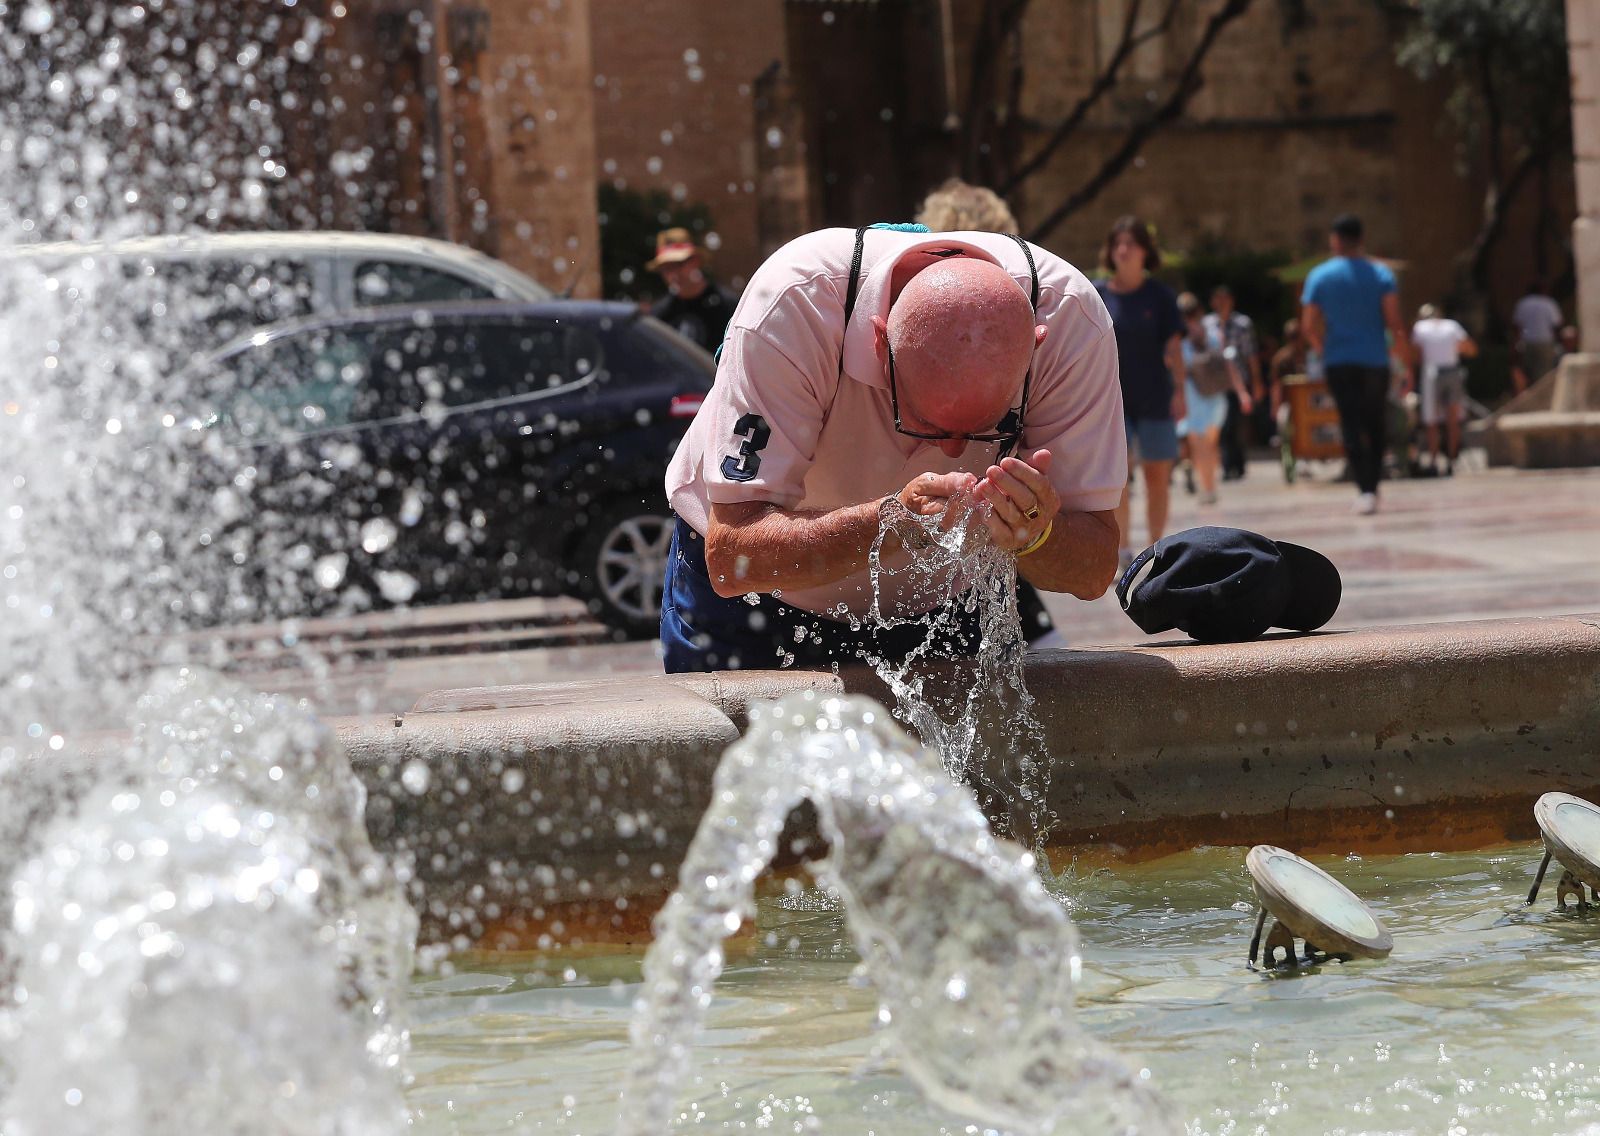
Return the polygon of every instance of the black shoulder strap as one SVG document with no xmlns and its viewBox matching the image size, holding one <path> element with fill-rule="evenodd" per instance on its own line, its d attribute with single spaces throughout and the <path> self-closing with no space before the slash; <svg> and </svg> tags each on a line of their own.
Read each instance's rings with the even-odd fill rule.
<svg viewBox="0 0 1600 1136">
<path fill-rule="evenodd" d="M 1031 304 L 1036 312 L 1038 304 L 1040 288 L 1038 272 L 1029 244 L 1020 235 L 1009 234 L 1022 251 L 1029 268 L 1031 280 L 1030 298 Z"/>
<path fill-rule="evenodd" d="M 844 333 L 848 334 L 848 327 L 858 296 L 861 269 L 864 252 L 864 239 L 869 226 L 863 226 L 856 229 L 854 249 L 848 282 L 844 316 Z M 842 337 L 839 359 L 839 374 L 843 376 L 844 341 Z"/>
<path fill-rule="evenodd" d="M 858 297 L 861 269 L 864 253 L 865 234 L 868 230 L 867 225 L 856 229 L 854 249 L 848 283 L 845 310 L 845 323 L 847 327 Z"/>
</svg>

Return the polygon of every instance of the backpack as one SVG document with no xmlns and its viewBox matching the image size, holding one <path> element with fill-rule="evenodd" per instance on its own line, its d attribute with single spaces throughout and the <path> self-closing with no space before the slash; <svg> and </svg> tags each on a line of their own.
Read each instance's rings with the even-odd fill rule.
<svg viewBox="0 0 1600 1136">
<path fill-rule="evenodd" d="M 1197 349 L 1192 353 L 1189 363 L 1190 380 L 1201 395 L 1207 397 L 1224 394 L 1233 387 L 1233 379 L 1231 366 L 1224 352 L 1208 348 L 1203 350 Z"/>
</svg>

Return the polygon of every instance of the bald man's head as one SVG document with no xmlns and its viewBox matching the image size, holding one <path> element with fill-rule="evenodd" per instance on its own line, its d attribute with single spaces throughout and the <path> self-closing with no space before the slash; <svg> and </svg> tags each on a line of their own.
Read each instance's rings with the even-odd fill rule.
<svg viewBox="0 0 1600 1136">
<path fill-rule="evenodd" d="M 1005 270 L 989 261 L 965 257 L 945 259 L 922 270 L 908 281 L 890 309 L 887 335 L 893 350 L 902 417 L 914 416 L 926 430 L 954 433 L 977 433 L 992 430 L 1016 400 L 1034 348 L 1034 314 L 1028 297 Z"/>
</svg>

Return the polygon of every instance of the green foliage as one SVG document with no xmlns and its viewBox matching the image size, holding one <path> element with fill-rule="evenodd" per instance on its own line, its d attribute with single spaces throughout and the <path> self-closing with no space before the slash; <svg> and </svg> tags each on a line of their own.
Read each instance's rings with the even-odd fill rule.
<svg viewBox="0 0 1600 1136">
<path fill-rule="evenodd" d="M 1233 293 L 1236 307 L 1255 322 L 1258 336 L 1279 337 L 1285 322 L 1297 314 L 1298 290 L 1279 277 L 1278 270 L 1291 263 L 1292 258 L 1288 252 L 1280 250 L 1258 250 L 1237 246 L 1212 238 L 1204 238 L 1192 250 L 1174 259 L 1176 271 L 1181 275 L 1183 288 L 1193 293 L 1209 308 L 1210 293 L 1217 285 L 1226 285 Z"/>
<path fill-rule="evenodd" d="M 1423 80 L 1444 75 L 1452 84 L 1448 110 L 1471 144 L 1482 141 L 1491 114 L 1535 149 L 1561 145 L 1570 137 L 1570 95 L 1564 0 L 1412 0 L 1410 7 L 1416 17 L 1397 49 L 1397 60 Z"/>
<path fill-rule="evenodd" d="M 709 209 L 704 204 L 675 201 L 666 191 L 658 189 L 642 192 L 619 188 L 609 183 L 602 183 L 597 191 L 601 242 L 602 296 L 607 299 L 645 299 L 662 295 L 666 289 L 659 278 L 644 267 L 653 257 L 657 232 L 672 226 L 690 229 L 700 243 L 713 228 Z"/>
</svg>

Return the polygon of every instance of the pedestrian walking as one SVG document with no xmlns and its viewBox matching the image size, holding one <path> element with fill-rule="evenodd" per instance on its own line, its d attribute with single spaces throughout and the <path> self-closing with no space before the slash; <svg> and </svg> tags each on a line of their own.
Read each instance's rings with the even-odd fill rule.
<svg viewBox="0 0 1600 1136">
<path fill-rule="evenodd" d="M 1225 351 L 1244 377 L 1246 383 L 1236 390 L 1231 387 L 1226 395 L 1227 415 L 1219 434 L 1222 469 L 1225 479 L 1236 480 L 1244 477 L 1246 472 L 1244 426 L 1251 409 L 1244 401 L 1262 398 L 1261 366 L 1253 321 L 1237 309 L 1231 289 L 1224 283 L 1213 288 L 1210 298 L 1212 312 L 1204 318 L 1209 331 L 1222 342 Z"/>
<path fill-rule="evenodd" d="M 1173 290 L 1150 274 L 1160 266 L 1160 254 L 1145 222 L 1130 214 L 1116 220 L 1107 235 L 1101 254 L 1102 266 L 1112 274 L 1095 285 L 1111 317 L 1115 331 L 1131 481 L 1135 461 L 1142 475 L 1146 500 L 1146 545 L 1156 543 L 1164 534 L 1169 512 L 1170 478 L 1179 450 L 1176 423 L 1186 415 L 1183 388 L 1175 381 L 1183 372 L 1181 344 L 1184 328 Z M 1132 558 L 1130 489 L 1124 488 L 1116 513 L 1121 542 L 1119 561 L 1124 567 Z"/>
<path fill-rule="evenodd" d="M 1549 295 L 1544 282 L 1536 280 L 1529 284 L 1526 294 L 1518 300 L 1513 310 L 1515 364 L 1513 368 L 1514 391 L 1519 394 L 1529 385 L 1538 381 L 1556 365 L 1559 349 L 1558 334 L 1564 320 L 1560 305 Z"/>
<path fill-rule="evenodd" d="M 1466 371 L 1460 359 L 1477 355 L 1477 345 L 1459 322 L 1443 317 L 1435 304 L 1423 304 L 1412 330 L 1411 339 L 1418 355 L 1418 373 L 1421 417 L 1426 433 L 1430 468 L 1436 473 L 1440 472 L 1439 464 L 1441 424 L 1445 435 L 1445 462 L 1442 473 L 1449 475 L 1459 454 Z"/>
<path fill-rule="evenodd" d="M 1338 410 L 1346 454 L 1358 491 L 1355 512 L 1365 515 L 1376 512 L 1385 449 L 1386 423 L 1391 376 L 1391 353 L 1409 366 L 1411 342 L 1402 321 L 1394 275 L 1387 266 L 1365 255 L 1363 222 L 1348 212 L 1334 219 L 1329 234 L 1331 257 L 1311 270 L 1302 293 L 1302 328 L 1321 358 L 1328 386 Z"/>
<path fill-rule="evenodd" d="M 1223 465 L 1221 441 L 1231 400 L 1249 413 L 1254 403 L 1245 387 L 1237 358 L 1228 352 L 1220 325 L 1208 319 L 1197 297 L 1186 291 L 1176 301 L 1187 328 L 1182 342 L 1185 382 L 1185 416 L 1178 426 L 1179 436 L 1187 442 L 1202 505 L 1215 505 L 1218 500 L 1218 480 Z"/>
</svg>

